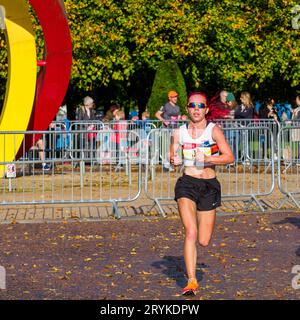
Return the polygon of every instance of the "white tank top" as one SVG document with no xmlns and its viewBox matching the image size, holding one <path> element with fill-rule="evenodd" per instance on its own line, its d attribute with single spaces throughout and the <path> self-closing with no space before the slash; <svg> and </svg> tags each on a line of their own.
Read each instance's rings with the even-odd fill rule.
<svg viewBox="0 0 300 320">
<path fill-rule="evenodd" d="M 187 125 L 180 126 L 179 131 L 179 143 L 182 147 L 183 157 L 183 162 L 184 166 L 196 166 L 196 162 L 195 160 L 198 147 L 205 155 L 210 156 L 219 156 L 219 151 L 218 147 L 216 143 L 212 137 L 212 132 L 215 125 L 214 123 L 209 123 L 205 129 L 200 137 L 193 139 L 189 134 Z"/>
</svg>

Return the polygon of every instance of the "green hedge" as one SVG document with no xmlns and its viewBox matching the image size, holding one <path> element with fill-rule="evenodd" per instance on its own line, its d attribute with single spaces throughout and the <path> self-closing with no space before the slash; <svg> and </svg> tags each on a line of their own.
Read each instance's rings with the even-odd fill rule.
<svg viewBox="0 0 300 320">
<path fill-rule="evenodd" d="M 147 106 L 147 108 L 150 113 L 151 118 L 154 118 L 155 113 L 169 100 L 167 95 L 169 91 L 173 90 L 177 92 L 179 96 L 178 97 L 177 103 L 180 107 L 182 113 L 185 113 L 185 107 L 187 99 L 187 95 L 185 81 L 180 69 L 177 63 L 173 60 L 166 60 L 160 64 L 156 73 L 152 90 Z"/>
</svg>

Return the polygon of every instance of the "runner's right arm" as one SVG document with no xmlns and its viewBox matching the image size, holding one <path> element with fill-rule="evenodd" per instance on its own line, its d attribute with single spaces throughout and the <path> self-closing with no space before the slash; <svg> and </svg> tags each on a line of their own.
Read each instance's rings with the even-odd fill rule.
<svg viewBox="0 0 300 320">
<path fill-rule="evenodd" d="M 172 165 L 176 166 L 181 164 L 182 163 L 180 158 L 178 154 L 178 151 L 180 147 L 179 138 L 179 129 L 177 129 L 173 131 L 173 133 L 171 137 L 170 154 L 170 161 Z"/>
</svg>

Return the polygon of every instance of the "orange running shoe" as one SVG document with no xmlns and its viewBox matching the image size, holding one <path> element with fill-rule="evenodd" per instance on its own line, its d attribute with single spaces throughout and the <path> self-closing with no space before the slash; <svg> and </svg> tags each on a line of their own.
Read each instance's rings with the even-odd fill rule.
<svg viewBox="0 0 300 320">
<path fill-rule="evenodd" d="M 187 285 L 182 291 L 182 295 L 188 296 L 191 295 L 195 295 L 197 294 L 198 284 L 196 279 L 194 278 L 192 278 L 188 280 L 188 284 Z"/>
</svg>

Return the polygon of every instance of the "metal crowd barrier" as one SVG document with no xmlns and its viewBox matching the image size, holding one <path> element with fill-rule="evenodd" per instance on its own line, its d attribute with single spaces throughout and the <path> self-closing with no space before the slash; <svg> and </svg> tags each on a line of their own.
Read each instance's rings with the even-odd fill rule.
<svg viewBox="0 0 300 320">
<path fill-rule="evenodd" d="M 160 128 L 169 128 L 174 129 L 172 128 L 177 128 L 181 125 L 187 122 L 188 121 L 181 120 L 169 121 L 153 120 L 148 119 L 146 120 L 123 120 L 128 123 L 127 124 L 129 130 L 134 130 L 142 128 L 150 131 L 151 129 Z M 117 121 L 110 121 L 109 124 L 111 129 L 119 122 Z"/>
<path fill-rule="evenodd" d="M 171 165 L 169 161 L 169 153 L 172 133 L 174 129 L 163 128 L 158 129 L 154 129 L 148 134 L 147 141 L 148 147 L 146 155 L 145 189 L 145 192 L 148 198 L 154 201 L 162 215 L 165 216 L 164 211 L 160 203 L 163 200 L 170 200 L 174 199 L 174 188 L 176 181 L 181 174 L 180 170 L 175 170 Z"/>
<path fill-rule="evenodd" d="M 299 201 L 295 198 L 300 192 L 300 185 L 299 181 L 300 171 L 300 120 L 296 121 L 288 121 L 284 123 L 278 134 L 278 151 L 279 149 L 278 158 L 278 185 L 280 190 L 285 196 L 279 207 L 280 208 L 290 199 L 294 202 L 297 207 L 300 208 Z"/>
<path fill-rule="evenodd" d="M 111 121 L 107 123 L 96 121 L 68 121 L 69 125 L 68 129 L 64 121 L 54 122 L 50 125 L 50 130 L 58 132 L 54 137 L 53 141 L 49 141 L 49 149 L 57 150 L 51 157 L 60 158 L 79 158 L 83 156 L 78 153 L 71 150 L 85 149 L 89 149 L 93 146 L 88 145 L 92 136 L 96 136 L 96 133 L 91 131 L 112 130 L 127 130 L 135 133 L 139 135 L 144 144 L 148 134 L 151 130 L 156 128 L 167 129 L 174 129 L 188 122 L 182 120 L 164 123 L 158 120 L 145 120 L 129 121 L 125 120 L 120 122 L 116 121 Z M 280 126 L 277 121 L 269 119 L 218 119 L 214 121 L 224 129 L 250 127 L 266 127 L 270 128 L 273 134 L 273 139 L 275 151 L 275 160 L 277 157 L 277 136 Z M 249 156 L 247 145 L 241 154 L 236 152 L 239 147 L 240 140 L 246 141 L 254 139 L 248 136 L 247 132 L 238 133 L 235 131 L 227 131 L 226 136 L 227 140 L 231 143 L 236 157 L 236 161 L 246 162 L 256 162 L 261 159 L 254 159 Z M 264 149 L 269 148 L 271 141 L 268 139 L 266 140 L 264 135 L 260 135 L 259 141 Z M 86 136 L 71 135 L 70 131 L 86 130 Z"/>
<path fill-rule="evenodd" d="M 45 149 L 41 150 L 36 145 L 32 151 L 25 152 L 24 144 L 21 148 L 21 155 L 19 159 L 0 159 L 0 166 L 5 166 L 7 179 L 3 178 L 1 182 L 0 192 L 2 205 L 62 204 L 81 203 L 112 203 L 114 215 L 119 218 L 118 202 L 126 202 L 133 201 L 138 198 L 141 191 L 141 155 L 140 138 L 136 133 L 125 130 L 116 131 L 108 129 L 108 130 L 90 131 L 95 135 L 91 143 L 74 145 L 77 149 L 71 149 L 72 153 L 79 153 L 79 157 L 64 158 L 52 157 L 54 150 L 51 144 L 57 137 L 57 131 L 21 132 L 0 132 L 0 138 L 1 148 L 5 148 L 5 137 L 9 135 L 14 137 L 20 134 L 31 137 L 34 142 L 34 135 L 41 134 Z M 77 130 L 69 133 L 72 141 L 86 139 L 86 131 Z M 132 140 L 130 145 L 127 140 L 129 135 Z M 46 159 L 41 159 L 43 154 Z"/>
<path fill-rule="evenodd" d="M 271 143 L 274 143 L 274 155 L 276 160 L 277 158 L 278 149 L 277 144 L 277 136 L 281 125 L 278 121 L 271 119 L 218 119 L 214 121 L 224 129 L 236 128 L 253 127 L 265 127 L 270 129 L 272 133 L 272 142 L 266 134 L 261 134 L 258 139 L 255 137 L 257 141 L 261 146 L 262 149 L 264 149 L 264 157 L 270 156 L 265 151 L 265 150 L 270 148 Z M 247 145 L 248 141 L 253 141 L 254 137 L 248 136 L 251 135 L 248 131 L 242 131 L 241 133 L 237 133 L 234 131 L 226 131 L 225 135 L 228 141 L 232 146 L 236 159 L 236 161 L 251 162 L 256 162 L 261 160 L 261 155 L 257 154 L 258 158 L 254 158 L 249 153 L 249 149 Z M 243 153 L 237 154 L 236 151 L 238 148 L 240 141 L 244 141 L 245 147 Z M 252 134 L 255 134 L 252 130 Z"/>
<path fill-rule="evenodd" d="M 111 203 L 115 216 L 120 217 L 117 203 L 137 200 L 140 196 L 142 185 L 142 169 L 145 165 L 144 189 L 146 194 L 158 207 L 162 215 L 165 215 L 160 202 L 174 199 L 174 188 L 177 178 L 182 175 L 182 168 L 172 168 L 169 162 L 169 151 L 172 132 L 183 122 L 173 124 L 167 127 L 159 121 L 129 121 L 105 123 L 95 121 L 91 122 L 71 122 L 68 128 L 64 122 L 53 123 L 48 131 L 34 132 L 0 132 L 0 148 L 5 149 L 5 135 L 26 135 L 34 140 L 34 136 L 41 134 L 45 147 L 44 153 L 46 160 L 40 158 L 42 151 L 37 147 L 25 153 L 25 145 L 21 146 L 18 159 L 0 159 L 0 167 L 6 167 L 11 176 L 1 180 L 0 192 L 2 196 L 0 201 L 2 205 L 60 204 L 83 203 Z M 280 190 L 286 197 L 282 204 L 289 198 L 300 208 L 295 196 L 298 192 L 298 185 L 300 127 L 300 123 L 290 121 L 279 124 L 271 120 L 220 120 L 216 121 L 222 128 L 236 158 L 235 164 L 224 166 L 217 166 L 217 175 L 221 182 L 223 198 L 247 198 L 249 204 L 254 201 L 261 210 L 265 210 L 262 204 L 263 198 L 273 192 L 275 183 L 275 169 L 278 169 L 278 182 Z M 44 170 L 42 166 L 45 162 L 50 165 L 50 170 Z M 89 124 L 94 126 L 88 129 Z M 278 164 L 275 168 L 275 160 Z"/>
<path fill-rule="evenodd" d="M 250 199 L 248 206 L 254 201 L 261 211 L 265 211 L 258 197 L 262 198 L 269 195 L 273 192 L 275 185 L 275 167 L 274 136 L 272 130 L 268 127 L 245 127 L 237 129 L 224 129 L 225 136 L 229 132 L 237 137 L 241 137 L 238 144 L 238 148 L 235 149 L 235 141 L 228 141 L 232 149 L 235 153 L 236 160 L 233 165 L 221 166 L 216 166 L 217 177 L 220 179 L 222 187 L 222 198 L 228 198 L 245 197 Z M 240 161 L 241 155 L 245 155 L 245 161 Z"/>
<path fill-rule="evenodd" d="M 273 192 L 275 184 L 273 134 L 270 128 L 266 127 L 241 127 L 237 128 L 223 128 L 225 136 L 240 137 L 236 154 L 247 154 L 249 161 L 240 161 L 240 156 L 237 157 L 237 161 L 232 165 L 222 166 L 216 166 L 217 176 L 221 180 L 222 189 L 222 198 L 228 198 L 243 197 L 249 199 L 249 204 L 254 201 L 261 210 L 266 211 L 257 197 L 263 197 L 269 195 Z M 161 214 L 165 215 L 160 202 L 174 199 L 174 190 L 175 184 L 178 178 L 182 173 L 182 168 L 173 168 L 169 162 L 169 152 L 171 140 L 172 129 L 153 129 L 148 136 L 149 148 L 147 154 L 145 181 L 145 193 L 157 206 Z M 260 141 L 261 137 L 270 143 L 261 149 Z M 233 151 L 236 142 L 232 138 L 229 142 Z"/>
</svg>

